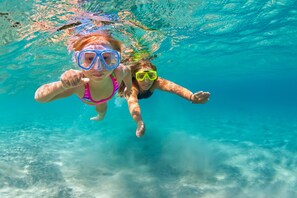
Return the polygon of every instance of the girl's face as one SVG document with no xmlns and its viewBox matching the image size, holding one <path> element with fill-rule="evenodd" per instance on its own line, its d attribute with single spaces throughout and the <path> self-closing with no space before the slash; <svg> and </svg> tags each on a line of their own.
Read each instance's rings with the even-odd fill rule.
<svg viewBox="0 0 297 198">
<path fill-rule="evenodd" d="M 141 90 L 144 91 L 149 90 L 153 84 L 155 80 L 151 80 L 147 77 L 146 76 L 143 80 L 137 79 L 136 80 Z M 150 68 L 143 68 L 137 71 L 140 72 L 145 72 L 152 71 L 152 69 Z"/>
<path fill-rule="evenodd" d="M 96 53 L 90 52 L 85 52 L 83 56 L 80 56 L 80 61 L 82 65 L 84 64 L 88 65 L 92 63 L 93 61 L 92 67 L 88 70 L 83 70 L 84 75 L 89 78 L 95 81 L 99 81 L 110 75 L 113 71 L 113 69 L 111 70 L 106 69 L 106 68 L 103 62 L 104 61 L 108 64 L 110 64 L 110 61 L 111 57 L 110 53 L 102 53 L 101 52 L 105 50 L 113 50 L 111 45 L 107 42 L 103 42 L 99 44 L 86 45 L 88 46 L 84 47 L 82 51 L 85 50 L 91 50 L 96 51 Z M 100 55 L 100 52 L 101 56 L 96 55 L 97 51 Z M 100 60 L 103 58 L 104 60 Z M 95 59 L 94 61 L 92 60 Z"/>
<path fill-rule="evenodd" d="M 93 69 L 86 71 L 84 70 L 82 71 L 84 75 L 88 78 L 89 78 L 93 81 L 100 81 L 109 76 L 113 71 L 107 70 L 103 70 L 99 72 L 99 71 Z"/>
</svg>

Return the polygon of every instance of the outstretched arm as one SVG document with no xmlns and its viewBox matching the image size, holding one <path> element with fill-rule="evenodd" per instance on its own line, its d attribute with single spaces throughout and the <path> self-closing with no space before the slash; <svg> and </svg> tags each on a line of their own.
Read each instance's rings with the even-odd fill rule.
<svg viewBox="0 0 297 198">
<path fill-rule="evenodd" d="M 132 89 L 132 93 L 131 94 L 126 96 L 126 99 L 128 103 L 128 106 L 131 117 L 133 118 L 137 125 L 136 136 L 139 137 L 143 135 L 144 135 L 145 131 L 145 125 L 142 119 L 140 107 L 139 105 L 137 96 L 138 92 L 137 88 L 133 87 Z"/>
<path fill-rule="evenodd" d="M 55 82 L 43 85 L 36 90 L 34 99 L 39 102 L 49 102 L 59 98 L 61 98 L 69 96 L 73 94 L 73 92 L 72 90 L 68 90 L 64 88 L 61 81 L 56 81 L 58 82 Z"/>
<path fill-rule="evenodd" d="M 172 93 L 176 94 L 194 103 L 200 103 L 202 104 L 208 101 L 210 94 L 209 92 L 202 92 L 202 91 L 194 93 L 194 95 L 192 92 L 185 88 L 168 80 L 158 77 L 155 84 L 155 88 Z"/>
<path fill-rule="evenodd" d="M 35 95 L 35 99 L 39 102 L 49 102 L 56 99 L 67 97 L 71 95 L 75 92 L 75 88 L 76 88 L 88 82 L 90 80 L 87 78 L 83 78 L 82 72 L 78 70 L 72 70 L 72 69 L 65 72 L 61 75 L 60 81 L 55 82 L 43 85 L 36 90 Z"/>
</svg>

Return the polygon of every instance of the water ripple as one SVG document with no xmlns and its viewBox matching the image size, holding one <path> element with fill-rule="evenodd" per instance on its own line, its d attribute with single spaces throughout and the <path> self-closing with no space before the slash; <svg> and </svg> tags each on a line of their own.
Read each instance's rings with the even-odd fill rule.
<svg viewBox="0 0 297 198">
<path fill-rule="evenodd" d="M 208 59 L 218 57 L 225 57 L 238 54 L 238 57 L 245 57 L 247 53 L 252 57 L 264 53 L 270 53 L 278 56 L 281 61 L 288 55 L 294 55 L 290 57 L 293 61 L 296 54 L 297 24 L 296 10 L 297 4 L 295 0 L 238 1 L 234 0 L 198 1 L 151 1 L 145 0 L 137 2 L 130 0 L 121 2 L 115 1 L 102 2 L 92 1 L 72 1 L 68 0 L 58 1 L 24 1 L 17 5 L 11 4 L 7 0 L 1 2 L 0 24 L 4 30 L 0 34 L 0 66 L 9 69 L 0 71 L 1 84 L 5 85 L 0 92 L 19 91 L 12 88 L 11 84 L 16 81 L 20 88 L 29 86 L 31 77 L 36 79 L 35 85 L 56 79 L 62 71 L 73 67 L 65 44 L 70 35 L 65 31 L 57 32 L 53 31 L 85 12 L 105 13 L 119 21 L 107 27 L 115 36 L 124 42 L 126 46 L 136 50 L 144 49 L 158 55 L 157 63 L 163 63 L 160 65 L 166 65 L 174 58 L 176 65 L 197 65 Z M 188 54 L 195 55 L 196 59 L 188 59 Z M 219 66 L 206 64 L 214 70 Z M 289 69 L 293 66 L 288 64 Z M 250 70 L 255 69 L 251 66 Z"/>
</svg>

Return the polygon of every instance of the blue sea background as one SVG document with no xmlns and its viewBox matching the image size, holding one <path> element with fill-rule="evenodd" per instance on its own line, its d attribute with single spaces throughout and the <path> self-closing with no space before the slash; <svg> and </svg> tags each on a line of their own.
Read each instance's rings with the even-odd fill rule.
<svg viewBox="0 0 297 198">
<path fill-rule="evenodd" d="M 0 197 L 57 197 L 61 198 L 138 197 L 228 198 L 233 197 L 243 198 L 258 197 L 292 198 L 297 197 L 297 104 L 297 3 L 293 0 L 223 0 L 161 1 L 153 0 L 131 1 L 33 1 L 0 0 L 0 107 Z M 113 25 L 105 27 L 128 46 L 136 40 L 146 49 L 158 56 L 152 61 L 158 68 L 159 75 L 194 91 L 210 91 L 210 102 L 202 105 L 195 105 L 175 95 L 158 91 L 149 99 L 139 101 L 147 130 L 145 136 L 139 139 L 135 135 L 136 125 L 130 116 L 125 100 L 116 97 L 109 101 L 107 115 L 102 122 L 93 122 L 88 119 L 96 114 L 94 108 L 83 104 L 76 96 L 44 104 L 34 102 L 34 92 L 40 85 L 57 80 L 64 70 L 76 68 L 65 44 L 67 39 L 63 32 L 56 32 L 52 29 L 65 24 L 76 14 L 75 9 L 91 12 L 103 11 L 107 16 L 117 17 L 123 11 L 131 14 L 121 21 L 135 20 L 150 29 L 146 30 L 132 24 Z"/>
</svg>

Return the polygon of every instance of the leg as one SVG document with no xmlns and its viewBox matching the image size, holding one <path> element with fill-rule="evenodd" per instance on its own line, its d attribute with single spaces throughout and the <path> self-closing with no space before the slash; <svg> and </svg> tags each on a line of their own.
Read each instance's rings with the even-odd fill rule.
<svg viewBox="0 0 297 198">
<path fill-rule="evenodd" d="M 90 118 L 90 120 L 97 120 L 95 121 L 103 120 L 105 116 L 107 108 L 107 104 L 106 102 L 101 104 L 100 104 L 96 106 L 96 110 L 98 114 L 97 116 Z"/>
</svg>

